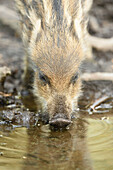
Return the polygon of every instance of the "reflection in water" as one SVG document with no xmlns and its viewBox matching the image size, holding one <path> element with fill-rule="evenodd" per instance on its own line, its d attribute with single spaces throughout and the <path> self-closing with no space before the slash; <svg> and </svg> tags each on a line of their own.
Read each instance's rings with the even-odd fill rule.
<svg viewBox="0 0 113 170">
<path fill-rule="evenodd" d="M 64 169 L 78 169 L 82 170 L 87 169 L 92 169 L 89 156 L 85 137 L 86 129 L 83 121 L 79 120 L 77 121 L 76 121 L 71 130 L 62 132 L 51 132 L 48 128 L 48 133 L 47 131 L 47 127 L 37 128 L 33 128 L 28 130 L 28 134 L 29 142 L 27 150 L 28 154 L 26 156 L 27 158 L 25 162 L 25 169 L 29 168 L 33 166 L 38 169 L 51 169 L 49 170 L 55 169 L 59 169 L 57 170 Z"/>
<path fill-rule="evenodd" d="M 29 170 L 34 169 L 51 169 L 49 170 L 56 169 L 78 169 L 82 170 L 86 169 L 88 170 L 92 169 L 91 165 L 91 161 L 88 152 L 85 134 L 86 134 L 86 129 L 84 121 L 80 120 L 77 120 L 70 129 L 70 130 L 58 132 L 54 132 L 50 130 L 47 126 L 47 125 L 39 127 L 33 127 L 29 129 L 22 128 L 18 128 L 10 134 L 9 133 L 9 137 L 1 137 L 0 139 L 0 143 L 4 142 L 5 143 L 6 141 L 6 146 L 1 146 L 0 144 L 0 150 L 5 154 L 1 157 L 0 164 L 1 170 L 4 166 L 7 170 L 14 168 L 16 165 L 16 169 L 20 169 L 24 170 L 29 169 Z"/>
<path fill-rule="evenodd" d="M 0 152 L 2 152 L 0 159 L 0 170 L 13 170 L 11 169 L 20 170 L 36 170 L 34 169 L 43 170 L 65 170 L 93 170 L 91 169 L 98 170 L 113 170 L 113 118 L 109 118 L 111 119 L 97 120 L 91 119 L 87 119 L 87 122 L 79 119 L 74 122 L 72 127 L 67 131 L 55 132 L 51 131 L 47 125 L 45 125 L 38 127 L 32 127 L 28 129 L 23 127 L 11 130 L 8 126 L 4 127 L 0 126 Z"/>
</svg>

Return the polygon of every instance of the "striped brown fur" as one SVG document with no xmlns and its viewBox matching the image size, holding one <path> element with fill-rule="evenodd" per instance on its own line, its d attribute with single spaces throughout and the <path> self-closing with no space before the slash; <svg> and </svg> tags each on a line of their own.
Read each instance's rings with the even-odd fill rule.
<svg viewBox="0 0 113 170">
<path fill-rule="evenodd" d="M 28 86 L 31 72 L 33 73 L 34 77 L 30 84 L 33 88 L 33 92 L 37 98 L 36 102 L 38 107 L 39 103 L 41 103 L 42 109 L 42 114 L 45 113 L 49 114 L 49 120 L 54 119 L 55 115 L 65 115 L 66 119 L 71 119 L 71 113 L 76 110 L 78 97 L 80 95 L 80 91 L 81 83 L 79 73 L 79 68 L 86 55 L 87 49 L 87 40 L 86 42 L 87 34 L 87 14 L 92 1 L 90 0 L 15 0 L 20 19 L 22 33 L 22 37 L 25 48 L 26 54 L 26 65 L 25 78 L 26 84 Z"/>
</svg>

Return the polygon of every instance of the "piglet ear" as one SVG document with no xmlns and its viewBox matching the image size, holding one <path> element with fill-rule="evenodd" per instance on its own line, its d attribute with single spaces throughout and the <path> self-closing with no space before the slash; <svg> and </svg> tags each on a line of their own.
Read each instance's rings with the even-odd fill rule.
<svg viewBox="0 0 113 170">
<path fill-rule="evenodd" d="M 84 28 L 85 30 L 84 26 L 85 28 L 87 24 L 87 19 L 88 17 L 87 16 L 90 9 L 92 5 L 93 0 L 78 0 L 77 9 L 76 7 L 77 12 L 76 10 L 76 15 L 74 20 L 74 24 L 76 33 L 77 34 L 79 39 L 82 38 L 83 30 Z"/>
<path fill-rule="evenodd" d="M 82 28 L 82 22 L 84 17 L 83 14 L 84 16 L 83 9 L 83 8 L 81 0 L 79 0 L 77 6 L 77 10 L 76 8 L 77 12 L 76 10 L 76 15 L 74 19 L 74 26 L 77 37 L 80 39 L 82 38 L 83 31 Z"/>
<path fill-rule="evenodd" d="M 74 27 L 75 33 L 77 36 L 83 48 L 84 52 L 84 53 L 88 58 L 91 54 L 91 50 L 90 52 L 91 49 L 89 47 L 89 42 L 87 40 L 87 27 L 88 17 L 88 13 L 92 5 L 93 0 L 78 0 L 78 2 L 76 10 L 76 14 L 74 18 Z"/>
<path fill-rule="evenodd" d="M 23 40 L 25 46 L 28 46 L 29 43 L 32 39 L 35 43 L 36 36 L 37 38 L 37 33 L 39 33 L 41 29 L 41 16 L 43 12 L 43 10 L 41 14 L 40 12 L 41 10 L 36 13 L 34 6 L 34 3 L 33 5 L 32 0 L 15 0 L 15 5 L 16 3 L 17 10 L 20 20 L 20 30 L 22 34 Z"/>
</svg>

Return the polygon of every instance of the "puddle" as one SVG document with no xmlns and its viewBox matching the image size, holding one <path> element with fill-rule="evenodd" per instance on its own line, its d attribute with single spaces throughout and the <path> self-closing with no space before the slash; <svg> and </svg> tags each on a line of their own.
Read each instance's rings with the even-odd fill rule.
<svg viewBox="0 0 113 170">
<path fill-rule="evenodd" d="M 101 120 L 102 119 L 94 119 L 88 118 L 84 120 L 80 119 L 74 121 L 73 126 L 69 130 L 62 132 L 54 132 L 49 129 L 48 125 L 44 125 L 39 127 L 33 127 L 27 128 L 23 127 L 17 128 L 11 128 L 5 125 L 1 127 L 2 129 L 0 133 L 0 170 L 7 170 L 17 169 L 15 170 L 30 169 L 34 170 L 37 169 L 51 169 L 49 170 L 56 169 L 60 170 L 65 169 L 73 169 L 71 170 L 78 169 L 83 170 L 85 169 L 108 170 L 113 170 L 113 117 L 109 117 L 109 118 Z"/>
<path fill-rule="evenodd" d="M 110 117 L 110 118 L 102 120 L 98 120 L 90 119 L 88 120 L 90 124 L 89 123 L 87 135 L 88 136 L 87 140 L 88 142 L 88 146 L 90 153 L 90 157 L 93 162 L 93 166 L 95 170 L 112 170 L 113 168 L 113 117 Z"/>
</svg>

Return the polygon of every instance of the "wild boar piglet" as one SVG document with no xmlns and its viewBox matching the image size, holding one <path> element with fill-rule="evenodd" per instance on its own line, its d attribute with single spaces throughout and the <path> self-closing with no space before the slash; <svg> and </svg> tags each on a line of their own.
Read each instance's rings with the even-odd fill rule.
<svg viewBox="0 0 113 170">
<path fill-rule="evenodd" d="M 25 48 L 25 74 L 24 85 L 27 90 L 32 92 L 35 97 L 35 101 L 38 111 L 41 111 L 42 117 L 46 119 L 52 126 L 57 127 L 65 127 L 71 123 L 71 115 L 76 111 L 78 98 L 81 94 L 81 90 L 80 67 L 82 62 L 87 54 L 87 49 L 88 44 L 87 40 L 87 14 L 93 0 L 15 0 L 16 2 L 17 10 L 20 17 L 20 23 L 23 43 Z"/>
</svg>

